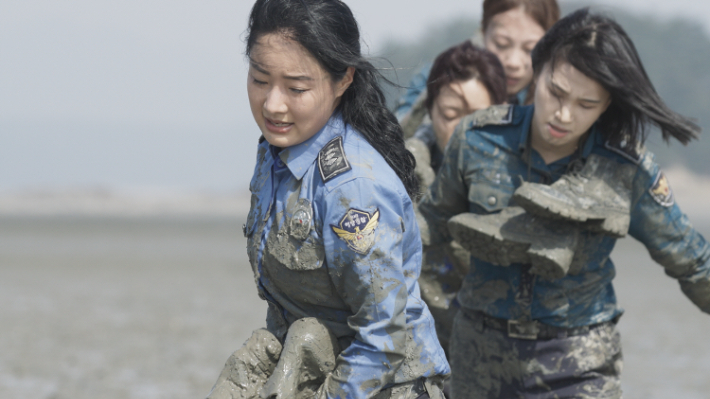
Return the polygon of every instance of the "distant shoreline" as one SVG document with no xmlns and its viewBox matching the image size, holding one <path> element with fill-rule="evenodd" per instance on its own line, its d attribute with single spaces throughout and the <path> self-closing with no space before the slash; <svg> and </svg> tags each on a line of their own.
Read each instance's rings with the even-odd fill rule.
<svg viewBox="0 0 710 399">
<path fill-rule="evenodd" d="M 206 192 L 171 191 L 165 190 L 121 191 L 106 189 L 34 189 L 0 194 L 0 216 L 107 216 L 111 217 L 154 216 L 206 216 L 245 217 L 249 210 L 250 200 L 250 193 L 230 193 L 222 194 Z"/>
<path fill-rule="evenodd" d="M 250 204 L 250 192 L 213 193 L 209 192 L 149 189 L 151 190 L 118 190 L 95 188 L 93 189 L 30 189 L 11 192 L 0 192 L 0 216 L 108 216 L 112 217 L 133 216 L 166 216 L 245 217 L 248 212 Z M 700 176 L 682 167 L 674 167 L 665 171 L 676 199 L 682 210 L 691 218 L 710 219 L 710 177 Z"/>
</svg>

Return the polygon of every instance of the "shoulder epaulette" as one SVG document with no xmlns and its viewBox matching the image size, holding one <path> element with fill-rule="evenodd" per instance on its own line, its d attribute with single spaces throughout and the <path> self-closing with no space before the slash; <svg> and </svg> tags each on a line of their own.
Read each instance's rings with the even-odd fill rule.
<svg viewBox="0 0 710 399">
<path fill-rule="evenodd" d="M 616 144 L 612 144 L 607 140 L 604 145 L 606 149 L 615 153 L 632 162 L 637 165 L 640 164 L 642 157 L 645 152 L 645 148 L 639 143 L 631 143 L 625 139 Z"/>
<path fill-rule="evenodd" d="M 471 124 L 471 127 L 482 127 L 488 125 L 507 125 L 512 123 L 514 106 L 510 104 L 503 104 L 501 105 L 494 105 L 487 108 L 475 112 L 469 116 Z"/>
<path fill-rule="evenodd" d="M 346 158 L 343 147 L 342 136 L 338 136 L 326 144 L 320 151 L 318 155 L 318 166 L 321 177 L 324 183 L 328 181 L 340 174 L 351 170 L 351 166 Z"/>
</svg>

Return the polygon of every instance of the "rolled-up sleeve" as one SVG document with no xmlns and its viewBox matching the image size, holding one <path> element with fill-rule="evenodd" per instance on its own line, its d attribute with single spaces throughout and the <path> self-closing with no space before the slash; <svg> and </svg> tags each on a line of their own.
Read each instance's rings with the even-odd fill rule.
<svg viewBox="0 0 710 399">
<path fill-rule="evenodd" d="M 634 181 L 634 192 L 631 217 L 630 234 L 645 245 L 654 260 L 665 268 L 666 274 L 678 280 L 684 294 L 705 313 L 710 313 L 710 246 L 703 236 L 695 230 L 686 215 L 682 213 L 674 198 L 667 179 L 654 161 L 652 155 L 648 154 L 642 160 Z"/>
</svg>

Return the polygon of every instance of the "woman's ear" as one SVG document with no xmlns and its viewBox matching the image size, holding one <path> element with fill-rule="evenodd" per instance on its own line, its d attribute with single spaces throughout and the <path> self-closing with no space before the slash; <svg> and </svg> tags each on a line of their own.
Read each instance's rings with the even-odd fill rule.
<svg viewBox="0 0 710 399">
<path fill-rule="evenodd" d="M 340 81 L 336 83 L 336 97 L 341 97 L 344 93 L 349 87 L 352 83 L 354 78 L 355 68 L 353 67 L 348 67 L 343 77 Z"/>
</svg>

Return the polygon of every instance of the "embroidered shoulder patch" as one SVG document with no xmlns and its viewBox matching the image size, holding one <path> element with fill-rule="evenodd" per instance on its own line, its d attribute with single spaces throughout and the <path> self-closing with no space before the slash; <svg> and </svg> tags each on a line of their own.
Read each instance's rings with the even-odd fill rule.
<svg viewBox="0 0 710 399">
<path fill-rule="evenodd" d="M 321 150 L 318 155 L 318 166 L 321 177 L 324 182 L 326 182 L 344 172 L 351 170 L 351 167 L 345 155 L 342 143 L 342 136 L 338 136 L 326 144 Z"/>
<path fill-rule="evenodd" d="M 350 249 L 359 254 L 363 255 L 367 254 L 374 245 L 375 237 L 374 232 L 377 227 L 380 213 L 378 208 L 373 214 L 358 209 L 350 208 L 341 219 L 338 226 L 330 225 L 333 231 L 339 238 L 345 242 Z"/>
<path fill-rule="evenodd" d="M 507 104 L 500 105 L 494 105 L 484 109 L 476 111 L 470 116 L 472 125 L 472 127 L 482 127 L 488 125 L 502 125 L 511 124 L 513 117 L 513 105 Z"/>
<path fill-rule="evenodd" d="M 654 182 L 653 186 L 648 190 L 653 199 L 662 206 L 667 207 L 671 207 L 674 203 L 674 196 L 668 181 L 664 173 L 659 171 Z"/>
</svg>

